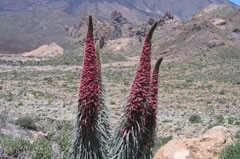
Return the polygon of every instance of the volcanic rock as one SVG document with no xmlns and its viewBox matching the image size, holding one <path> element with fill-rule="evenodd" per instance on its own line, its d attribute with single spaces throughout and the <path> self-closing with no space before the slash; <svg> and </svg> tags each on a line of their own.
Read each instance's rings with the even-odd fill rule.
<svg viewBox="0 0 240 159">
<path fill-rule="evenodd" d="M 223 149 L 233 141 L 233 136 L 231 132 L 226 128 L 222 126 L 218 126 L 208 130 L 206 133 L 201 136 L 197 138 L 189 139 L 176 139 L 171 141 L 161 148 L 159 149 L 155 155 L 154 159 L 218 159 L 219 154 L 221 151 Z"/>
</svg>

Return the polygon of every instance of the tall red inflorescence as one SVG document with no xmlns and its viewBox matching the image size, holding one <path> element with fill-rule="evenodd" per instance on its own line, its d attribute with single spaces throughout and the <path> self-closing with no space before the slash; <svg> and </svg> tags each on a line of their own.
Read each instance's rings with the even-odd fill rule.
<svg viewBox="0 0 240 159">
<path fill-rule="evenodd" d="M 144 105 L 146 101 L 147 96 L 149 87 L 151 70 L 151 43 L 152 35 L 154 31 L 157 26 L 157 23 L 155 23 L 147 34 L 145 38 L 143 49 L 142 51 L 140 60 L 134 80 L 131 89 L 130 96 L 128 100 L 128 102 L 126 106 L 126 124 L 124 130 L 124 131 L 128 131 L 133 125 L 137 120 L 138 122 L 142 120 L 142 115 L 144 112 Z M 145 125 L 140 125 L 141 128 L 145 127 L 143 126 Z"/>
<path fill-rule="evenodd" d="M 111 157 L 114 159 L 141 159 L 150 157 L 149 149 L 143 145 L 144 141 L 144 137 L 146 133 L 146 115 L 147 99 L 149 91 L 150 78 L 151 74 L 151 41 L 153 33 L 157 26 L 157 23 L 154 23 L 150 30 L 146 35 L 143 48 L 140 56 L 140 60 L 132 86 L 131 85 L 130 95 L 127 102 L 125 110 L 125 114 L 120 125 L 116 132 L 111 149 Z"/>
<path fill-rule="evenodd" d="M 104 105 L 102 90 L 101 78 L 100 71 L 101 71 L 100 67 L 101 65 L 97 58 L 94 41 L 93 30 L 93 25 L 92 18 L 93 17 L 89 16 L 89 22 L 87 35 L 86 39 L 85 50 L 84 58 L 83 59 L 82 70 L 78 102 L 78 108 L 77 121 L 72 133 L 71 141 L 69 149 L 69 159 L 101 159 L 108 158 L 108 154 L 107 150 L 108 146 L 108 127 L 107 117 Z"/>
<path fill-rule="evenodd" d="M 155 67 L 154 67 L 150 83 L 145 110 L 144 119 L 145 117 L 145 130 L 143 133 L 143 138 L 141 146 L 140 151 L 142 151 L 146 154 L 144 155 L 149 157 L 153 155 L 153 151 L 155 138 L 155 133 L 157 117 L 157 113 L 158 91 L 158 75 L 159 67 L 163 59 L 164 58 L 160 58 L 156 63 Z"/>
<path fill-rule="evenodd" d="M 153 71 L 149 88 L 149 91 L 147 99 L 147 103 L 146 112 L 147 112 L 145 116 L 146 124 L 146 130 L 151 131 L 155 131 L 154 130 L 156 126 L 156 117 L 157 113 L 158 91 L 158 77 L 159 67 L 163 59 L 162 57 L 157 60 L 159 61 L 157 61 Z M 151 132 L 153 133 L 155 132 Z"/>
<path fill-rule="evenodd" d="M 99 84 L 98 77 L 99 79 L 97 61 L 96 56 L 94 39 L 93 34 L 93 29 L 92 18 L 93 17 L 89 16 L 89 23 L 88 30 L 85 47 L 85 51 L 82 69 L 81 80 L 79 92 L 78 109 L 79 113 L 81 114 L 81 118 L 79 120 L 79 124 L 84 127 L 89 127 L 93 126 L 96 122 L 98 114 L 98 108 L 100 103 L 99 94 Z"/>
</svg>

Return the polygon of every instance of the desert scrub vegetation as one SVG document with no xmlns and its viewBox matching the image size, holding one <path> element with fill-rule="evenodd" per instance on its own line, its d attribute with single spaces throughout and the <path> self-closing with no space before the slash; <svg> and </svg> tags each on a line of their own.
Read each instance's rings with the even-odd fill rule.
<svg viewBox="0 0 240 159">
<path fill-rule="evenodd" d="M 239 159 L 240 157 L 240 139 L 236 140 L 238 141 L 234 141 L 236 142 L 226 147 L 220 154 L 220 155 L 219 159 Z"/>
<path fill-rule="evenodd" d="M 239 63 L 240 58 L 239 53 L 240 49 L 239 46 L 232 46 L 228 48 L 220 48 L 216 50 L 209 53 L 202 52 L 197 55 L 192 56 L 190 55 L 191 60 L 183 60 L 182 62 L 176 61 L 167 64 L 163 67 L 164 73 L 165 71 L 172 72 L 169 74 L 164 74 L 162 78 L 167 78 L 170 80 L 178 80 L 178 83 L 167 83 L 166 87 L 170 87 L 174 88 L 178 87 L 182 89 L 189 88 L 191 89 L 197 86 L 199 87 L 195 89 L 209 89 L 214 88 L 210 82 L 220 83 L 224 83 L 237 86 L 240 84 L 239 79 L 239 73 L 240 68 Z M 195 85 L 196 82 L 202 82 L 202 86 Z M 178 66 L 181 65 L 181 67 Z M 181 75 L 184 74 L 184 76 Z"/>
<path fill-rule="evenodd" d="M 15 124 L 20 126 L 28 129 L 35 130 L 37 129 L 37 127 L 33 118 L 29 117 L 20 117 L 16 120 Z"/>
<path fill-rule="evenodd" d="M 70 133 L 65 133 L 67 134 L 62 134 L 58 140 L 57 139 L 57 144 L 59 145 L 61 153 L 63 158 L 66 159 L 68 158 L 69 145 L 69 141 L 71 136 Z"/>
<path fill-rule="evenodd" d="M 201 122 L 201 117 L 198 115 L 196 114 L 191 115 L 188 119 L 189 120 L 191 124 L 196 124 Z"/>
<path fill-rule="evenodd" d="M 24 140 L 19 138 L 14 138 L 7 136 L 0 136 L 0 144 L 4 147 L 3 150 L 6 155 L 9 156 L 17 157 L 18 156 L 24 151 L 31 150 L 31 146 L 32 146 L 29 141 Z"/>
<path fill-rule="evenodd" d="M 116 83 L 122 82 L 123 83 L 128 83 L 127 81 L 131 80 L 130 79 L 130 77 L 132 77 L 133 72 L 132 70 L 134 69 L 128 70 L 130 69 L 126 70 L 115 70 L 110 68 L 107 70 L 103 71 L 104 78 L 105 76 L 108 80 L 108 81 Z"/>
<path fill-rule="evenodd" d="M 47 132 L 47 136 L 40 138 L 35 139 L 34 141 L 30 141 L 25 138 L 21 138 L 3 135 L 0 135 L 0 148 L 2 145 L 3 151 L 4 158 L 5 157 L 9 157 L 20 158 L 20 156 L 24 155 L 27 153 L 35 159 L 48 159 L 52 158 L 53 152 L 57 152 L 60 157 L 60 154 L 63 159 L 68 159 L 68 152 L 69 146 L 70 132 L 72 128 L 72 126 L 69 121 L 60 121 L 52 119 L 45 119 L 41 120 L 36 118 L 35 120 L 39 125 L 38 130 L 43 132 Z M 54 150 L 53 145 L 57 145 L 55 149 Z"/>
<path fill-rule="evenodd" d="M 35 140 L 32 145 L 32 149 L 33 157 L 36 159 L 47 159 L 51 158 L 51 146 L 50 142 L 46 139 L 45 138 L 42 138 Z"/>
<path fill-rule="evenodd" d="M 166 144 L 170 141 L 171 141 L 173 137 L 171 136 L 163 136 L 165 137 L 160 137 L 156 138 L 155 145 L 153 150 L 154 152 L 158 150 L 158 149 Z"/>
<path fill-rule="evenodd" d="M 236 133 L 235 138 L 240 140 L 240 130 Z"/>
<path fill-rule="evenodd" d="M 29 60 L 23 63 L 22 65 L 25 66 L 41 66 L 50 65 L 54 66 L 59 65 L 79 65 L 79 61 L 82 61 L 83 56 L 80 54 L 78 53 L 82 51 L 80 50 L 75 50 L 77 51 L 67 52 L 66 52 L 62 55 L 57 57 L 51 58 L 46 58 L 39 60 L 41 59 L 37 60 Z"/>
<path fill-rule="evenodd" d="M 66 52 L 62 55 L 58 57 L 42 59 L 40 60 L 29 60 L 23 63 L 18 64 L 24 66 L 44 66 L 49 65 L 53 66 L 62 65 L 79 65 L 83 64 L 81 62 L 83 59 L 83 55 L 79 52 L 83 52 L 83 50 L 82 49 L 78 49 L 78 50 L 70 52 Z M 120 62 L 127 61 L 127 58 L 124 56 L 120 54 L 104 53 L 102 56 L 102 63 L 105 64 L 105 63 Z"/>
<path fill-rule="evenodd" d="M 4 154 L 9 157 L 16 157 L 16 158 L 22 154 L 22 153 L 29 152 L 31 156 L 36 159 L 47 159 L 51 158 L 51 148 L 50 143 L 47 139 L 41 138 L 38 139 L 31 143 L 27 140 L 22 139 L 18 138 L 13 138 L 9 136 L 0 136 L 0 143 L 3 147 Z"/>
<path fill-rule="evenodd" d="M 102 53 L 102 62 L 103 64 L 117 62 L 122 62 L 127 61 L 127 58 L 123 55 L 119 54 L 107 53 Z"/>
<path fill-rule="evenodd" d="M 12 62 L 14 61 L 5 61 L 0 59 L 0 63 L 8 65 L 17 66 L 48 66 L 67 65 L 78 65 L 76 66 L 82 65 L 83 55 L 83 50 L 81 46 L 80 48 L 69 52 L 64 52 L 64 54 L 60 56 L 56 57 L 52 57 L 38 58 L 30 58 L 26 61 L 18 61 Z M 103 64 L 117 62 L 122 62 L 127 61 L 127 57 L 121 54 L 115 54 L 106 52 L 102 54 L 102 62 Z"/>
</svg>

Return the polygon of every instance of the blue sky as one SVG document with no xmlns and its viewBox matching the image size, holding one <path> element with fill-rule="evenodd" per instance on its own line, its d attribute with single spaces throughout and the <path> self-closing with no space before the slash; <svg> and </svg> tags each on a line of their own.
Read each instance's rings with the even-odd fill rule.
<svg viewBox="0 0 240 159">
<path fill-rule="evenodd" d="M 239 5 L 240 7 L 240 0 L 229 0 L 232 2 Z"/>
</svg>

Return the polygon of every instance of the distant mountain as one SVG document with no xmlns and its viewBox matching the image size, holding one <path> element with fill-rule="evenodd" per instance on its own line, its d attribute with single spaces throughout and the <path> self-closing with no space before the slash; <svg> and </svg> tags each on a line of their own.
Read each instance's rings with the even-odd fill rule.
<svg viewBox="0 0 240 159">
<path fill-rule="evenodd" d="M 98 16 L 102 18 L 108 16 L 113 10 L 117 10 L 122 11 L 124 16 L 132 19 L 132 21 L 139 22 L 137 21 L 145 20 L 147 16 L 153 16 L 157 17 L 161 16 L 168 11 L 172 13 L 179 18 L 184 21 L 188 20 L 194 13 L 202 9 L 210 4 L 219 4 L 234 5 L 227 0 L 170 0 L 130 0 L 132 1 L 126 0 L 69 0 L 69 5 L 65 8 L 68 13 L 80 15 L 85 14 L 91 13 Z"/>
<path fill-rule="evenodd" d="M 226 49 L 226 50 L 232 46 L 237 46 L 239 49 L 240 37 L 240 10 L 230 6 L 224 5 L 217 5 L 213 4 L 206 7 L 200 11 L 193 15 L 192 19 L 184 23 L 178 27 L 171 28 L 171 26 L 166 28 L 163 27 L 158 29 L 156 33 L 154 38 L 157 39 L 157 43 L 158 51 L 155 52 L 174 54 L 205 54 L 213 50 L 222 49 Z"/>
<path fill-rule="evenodd" d="M 73 48 L 74 45 L 70 37 L 68 32 L 64 31 L 64 26 L 66 25 L 71 26 L 79 21 L 79 17 L 91 14 L 96 18 L 107 19 L 110 17 L 111 12 L 116 10 L 121 12 L 128 21 L 134 24 L 140 24 L 145 21 L 150 17 L 154 17 L 158 19 L 166 12 L 169 11 L 182 20 L 187 20 L 196 12 L 200 10 L 204 7 L 212 3 L 229 5 L 233 6 L 233 4 L 226 0 L 151 0 L 79 0 L 0 0 L 0 53 L 19 53 L 31 50 L 40 46 L 41 45 L 55 42 L 65 49 Z"/>
</svg>

